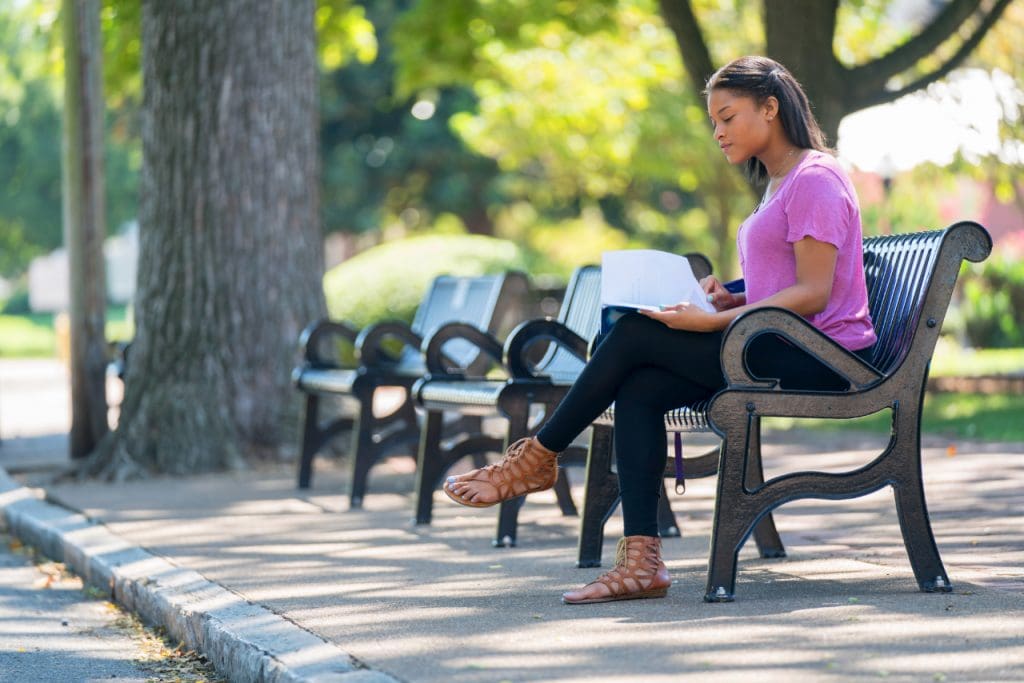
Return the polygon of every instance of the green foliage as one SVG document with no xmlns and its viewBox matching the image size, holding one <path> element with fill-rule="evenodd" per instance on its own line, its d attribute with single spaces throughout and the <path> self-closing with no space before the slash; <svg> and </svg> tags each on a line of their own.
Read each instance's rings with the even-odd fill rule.
<svg viewBox="0 0 1024 683">
<path fill-rule="evenodd" d="M 324 276 L 324 288 L 330 317 L 349 321 L 359 327 L 385 319 L 410 321 L 431 280 L 438 274 L 475 275 L 501 272 L 512 269 L 525 269 L 524 255 L 513 242 L 476 235 L 435 234 L 417 236 L 386 243 L 363 252 L 332 269 Z"/>
<path fill-rule="evenodd" d="M 30 23 L 32 16 L 27 8 L 15 9 L 0 10 L 0 275 L 11 276 L 24 272 L 30 259 L 59 245 L 62 239 L 61 194 L 61 124 L 58 99 L 60 91 L 47 65 L 48 44 L 38 25 Z"/>
<path fill-rule="evenodd" d="M 845 66 L 853 66 L 867 62 L 876 57 L 897 47 L 911 37 L 910 27 L 905 23 L 893 21 L 887 16 L 892 4 L 889 0 L 847 0 L 840 3 L 836 18 L 836 38 L 833 45 L 837 57 Z"/>
<path fill-rule="evenodd" d="M 21 279 L 12 292 L 0 307 L 0 314 L 11 315 L 20 315 L 29 314 L 31 310 L 29 303 L 29 294 L 26 282 L 26 279 Z"/>
<path fill-rule="evenodd" d="M 61 206 L 62 74 L 56 19 L 58 0 L 41 0 L 37 2 L 0 6 L 0 275 L 15 276 L 25 271 L 31 258 L 60 246 L 63 239 Z M 136 215 L 138 171 L 141 159 L 135 116 L 122 111 L 127 109 L 134 113 L 139 83 L 127 85 L 106 70 L 106 80 L 126 90 L 108 93 L 108 134 L 105 147 L 106 202 L 108 234 Z M 105 36 L 105 61 L 113 62 L 115 73 L 119 58 L 129 63 L 132 48 L 122 30 L 113 36 Z M 103 26 L 122 29 L 121 15 L 114 21 L 111 7 L 137 7 L 138 0 L 109 0 L 103 11 Z"/>
<path fill-rule="evenodd" d="M 861 200 L 862 221 L 866 235 L 913 232 L 943 227 L 941 204 L 957 192 L 956 177 L 945 169 L 928 162 L 890 178 L 889 188 L 879 202 Z"/>
<path fill-rule="evenodd" d="M 448 127 L 448 118 L 460 111 L 475 108 L 475 99 L 466 88 L 426 89 L 412 96 L 396 92 L 392 49 L 392 26 L 405 3 L 382 0 L 359 9 L 363 21 L 372 22 L 377 49 L 374 60 L 347 63 L 344 67 L 325 71 L 321 80 L 321 141 L 323 157 L 323 220 L 326 231 L 365 232 L 380 230 L 387 216 L 399 216 L 409 230 L 429 226 L 437 215 L 446 212 L 456 214 L 473 232 L 488 233 L 492 230 L 488 206 L 503 201 L 493 182 L 499 171 L 494 161 L 467 150 Z"/>
<path fill-rule="evenodd" d="M 961 282 L 961 296 L 958 306 L 958 314 L 966 340 L 971 346 L 1004 348 L 1024 345 L 1024 261 L 1004 254 L 994 254 L 980 268 L 976 265 L 963 271 Z"/>
<path fill-rule="evenodd" d="M 422 89 L 469 84 L 492 76 L 493 58 L 498 54 L 533 47 L 554 33 L 568 31 L 578 34 L 587 34 L 611 27 L 610 14 L 616 3 L 612 0 L 519 0 L 512 2 L 489 0 L 416 0 L 398 21 L 394 43 L 398 68 L 396 75 L 397 92 L 402 96 L 409 96 Z"/>
<path fill-rule="evenodd" d="M 142 89 L 141 46 L 141 0 L 103 0 L 100 16 L 103 48 L 104 95 L 109 107 L 115 111 L 122 112 L 130 119 L 136 114 L 141 102 Z"/>
<path fill-rule="evenodd" d="M 663 25 L 652 1 L 634 0 L 607 8 L 599 22 L 578 24 L 537 13 L 516 33 L 487 18 L 492 7 L 479 8 L 484 29 L 434 43 L 420 34 L 432 31 L 447 35 L 460 20 L 454 6 L 432 16 L 412 10 L 399 22 L 403 47 L 396 51 L 400 79 L 409 87 L 451 82 L 471 82 L 480 105 L 452 117 L 451 126 L 471 149 L 496 160 L 502 172 L 499 189 L 511 200 L 530 202 L 542 224 L 580 218 L 582 207 L 599 207 L 607 224 L 621 230 L 631 243 L 678 251 L 703 249 L 718 263 L 728 263 L 737 216 L 751 204 L 744 185 L 713 144 L 703 104 L 686 84 L 673 36 Z M 452 40 L 472 44 L 472 69 L 460 61 L 468 48 L 452 47 Z M 700 225 L 699 248 L 682 227 Z M 521 11 L 539 12 L 547 4 L 517 4 Z M 413 46 L 429 52 L 411 65 Z"/>
<path fill-rule="evenodd" d="M 378 43 L 374 26 L 367 18 L 364 7 L 352 4 L 349 0 L 319 0 L 316 12 L 316 25 L 320 62 L 323 71 L 331 71 L 344 67 L 354 59 L 363 64 L 371 63 L 376 57 L 378 52 Z"/>
<path fill-rule="evenodd" d="M 585 208 L 578 217 L 557 221 L 549 221 L 540 216 L 534 206 L 527 202 L 518 202 L 500 215 L 496 233 L 500 236 L 524 248 L 526 263 L 525 270 L 533 276 L 551 276 L 563 282 L 567 280 L 573 269 L 581 265 L 600 262 L 602 252 L 636 246 L 620 231 L 610 226 L 605 222 L 601 211 L 595 207 Z"/>
</svg>

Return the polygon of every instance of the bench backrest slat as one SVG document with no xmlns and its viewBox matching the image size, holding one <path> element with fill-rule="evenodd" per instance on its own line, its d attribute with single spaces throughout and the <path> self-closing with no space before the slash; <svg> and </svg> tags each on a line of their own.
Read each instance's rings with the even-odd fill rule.
<svg viewBox="0 0 1024 683">
<path fill-rule="evenodd" d="M 411 323 L 411 330 L 425 338 L 442 325 L 452 322 L 463 322 L 496 334 L 502 326 L 507 324 L 505 317 L 521 310 L 522 298 L 527 287 L 525 276 L 516 271 L 503 274 L 478 276 L 463 276 L 441 275 L 433 280 Z M 464 340 L 453 340 L 444 346 L 444 353 L 463 368 L 470 367 L 479 355 L 478 348 Z M 405 346 L 399 364 L 422 364 L 419 350 Z"/>
<path fill-rule="evenodd" d="M 570 279 L 557 320 L 562 323 L 588 341 L 596 335 L 599 323 L 600 301 L 600 267 L 595 265 L 585 265 L 576 269 Z M 537 365 L 538 372 L 550 377 L 553 382 L 561 384 L 573 382 L 582 370 L 583 363 L 560 346 L 550 345 L 547 351 Z"/>
<path fill-rule="evenodd" d="M 928 283 L 935 267 L 944 235 L 944 231 L 930 231 L 920 233 L 872 237 L 864 240 L 864 260 L 870 312 L 878 340 L 873 350 L 872 362 L 881 372 L 888 374 L 898 367 L 910 347 L 927 290 Z"/>
</svg>

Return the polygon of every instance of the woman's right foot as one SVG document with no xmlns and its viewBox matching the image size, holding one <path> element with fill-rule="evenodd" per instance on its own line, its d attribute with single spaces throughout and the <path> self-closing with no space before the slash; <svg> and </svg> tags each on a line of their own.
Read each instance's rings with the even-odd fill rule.
<svg viewBox="0 0 1024 683">
<path fill-rule="evenodd" d="M 471 507 L 488 507 L 509 499 L 552 488 L 558 477 L 557 453 L 544 447 L 535 437 L 519 439 L 508 447 L 501 461 L 459 476 L 449 477 L 443 486 L 444 491 L 454 502 Z"/>
<path fill-rule="evenodd" d="M 660 557 L 661 539 L 657 537 L 641 536 L 630 536 L 620 539 L 617 549 L 615 567 L 584 587 L 563 594 L 562 599 L 564 604 L 587 604 L 623 600 L 666 597 L 671 581 L 667 569 Z"/>
</svg>

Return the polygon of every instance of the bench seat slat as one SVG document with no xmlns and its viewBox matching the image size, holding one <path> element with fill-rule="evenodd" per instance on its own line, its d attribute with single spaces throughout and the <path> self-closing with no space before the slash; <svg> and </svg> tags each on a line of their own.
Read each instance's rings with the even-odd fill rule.
<svg viewBox="0 0 1024 683">
<path fill-rule="evenodd" d="M 419 391 L 418 398 L 423 407 L 429 409 L 457 409 L 467 406 L 481 406 L 493 410 L 500 394 L 506 388 L 506 382 L 491 380 L 468 380 L 450 382 L 436 381 L 424 383 Z"/>
<path fill-rule="evenodd" d="M 358 373 L 355 369 L 324 369 L 302 368 L 296 371 L 295 381 L 296 387 L 305 392 L 332 393 L 350 393 Z"/>
<path fill-rule="evenodd" d="M 694 404 L 674 409 L 666 412 L 664 418 L 666 432 L 695 433 L 707 432 L 711 430 L 707 414 L 708 401 L 702 401 Z M 614 403 L 593 422 L 603 426 L 612 426 L 614 422 Z"/>
</svg>

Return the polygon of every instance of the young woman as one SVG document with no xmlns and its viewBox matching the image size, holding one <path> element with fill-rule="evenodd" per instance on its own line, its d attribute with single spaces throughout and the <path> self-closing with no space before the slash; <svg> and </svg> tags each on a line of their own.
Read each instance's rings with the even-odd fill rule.
<svg viewBox="0 0 1024 683">
<path fill-rule="evenodd" d="M 623 316 L 599 345 L 575 384 L 535 437 L 512 443 L 501 462 L 446 480 L 445 494 L 462 505 L 481 507 L 554 486 L 557 475 L 556 456 L 614 401 L 616 406 L 614 438 L 625 528 L 613 569 L 586 586 L 563 594 L 564 603 L 575 604 L 664 596 L 671 582 L 661 556 L 656 517 L 668 445 L 662 417 L 668 410 L 707 399 L 725 386 L 719 358 L 722 333 L 731 321 L 749 309 L 765 306 L 783 307 L 802 316 L 841 345 L 866 358 L 876 339 L 869 315 L 862 260 L 862 228 L 857 200 L 851 183 L 829 151 L 801 86 L 781 64 L 764 57 L 743 57 L 718 70 L 706 84 L 707 107 L 716 140 L 729 163 L 746 165 L 747 172 L 767 185 L 762 200 L 738 230 L 738 251 L 746 287 L 745 294 L 730 293 L 713 275 L 700 282 L 716 313 L 683 303 L 664 311 Z M 786 388 L 811 389 L 845 388 L 846 383 L 825 366 L 775 335 L 760 336 L 747 355 L 750 368 L 757 376 L 779 379 Z"/>
</svg>

